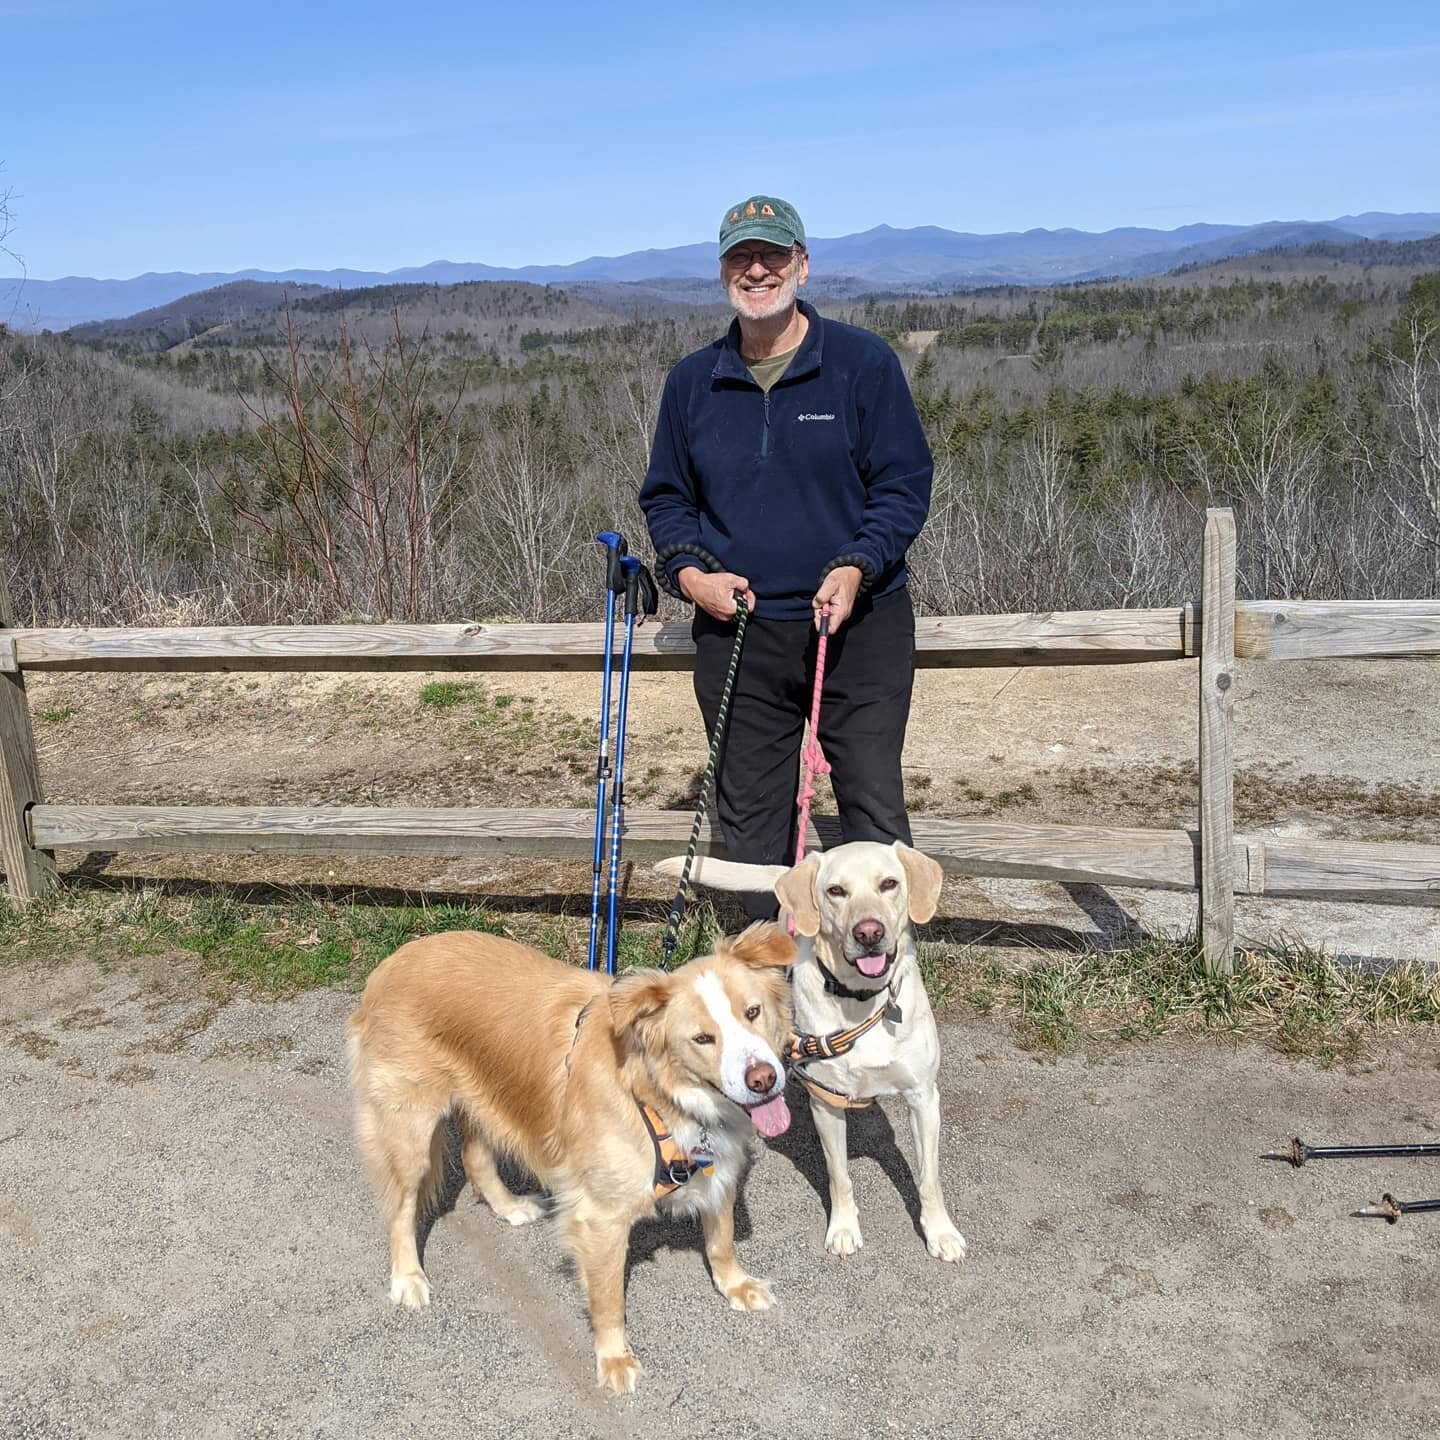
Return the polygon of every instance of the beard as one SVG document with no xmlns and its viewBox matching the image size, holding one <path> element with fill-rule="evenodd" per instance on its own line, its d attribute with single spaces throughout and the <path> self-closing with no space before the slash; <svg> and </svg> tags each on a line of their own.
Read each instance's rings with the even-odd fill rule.
<svg viewBox="0 0 1440 1440">
<path fill-rule="evenodd" d="M 727 291 L 729 300 L 737 314 L 745 319 L 764 320 L 779 316 L 795 304 L 798 293 L 798 265 L 792 265 L 790 273 L 774 288 L 748 289 L 743 276 L 728 282 Z"/>
</svg>

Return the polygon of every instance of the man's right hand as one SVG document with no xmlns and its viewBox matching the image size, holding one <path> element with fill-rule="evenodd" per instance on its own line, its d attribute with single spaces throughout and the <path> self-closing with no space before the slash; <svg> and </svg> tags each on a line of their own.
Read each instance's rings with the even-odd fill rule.
<svg viewBox="0 0 1440 1440">
<path fill-rule="evenodd" d="M 735 600 L 737 592 L 742 594 L 750 613 L 754 613 L 755 597 L 746 578 L 729 572 L 709 573 L 692 566 L 680 570 L 676 578 L 678 587 L 689 600 L 717 620 L 724 622 L 733 619 L 737 612 Z"/>
</svg>

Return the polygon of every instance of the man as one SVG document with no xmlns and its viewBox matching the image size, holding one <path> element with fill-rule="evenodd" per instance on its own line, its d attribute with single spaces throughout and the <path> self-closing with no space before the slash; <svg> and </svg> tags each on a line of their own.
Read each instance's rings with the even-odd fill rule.
<svg viewBox="0 0 1440 1440">
<path fill-rule="evenodd" d="M 712 736 L 735 633 L 736 595 L 741 593 L 750 611 L 717 781 L 717 810 L 731 857 L 751 863 L 788 864 L 793 857 L 800 748 L 810 700 L 821 608 L 828 607 L 830 633 L 819 736 L 828 758 L 844 841 L 910 839 L 900 764 L 913 680 L 914 618 L 906 586 L 905 554 L 928 514 L 933 465 L 898 358 L 877 335 L 823 318 L 797 295 L 810 273 L 803 224 L 793 207 L 776 197 L 755 196 L 727 210 L 720 227 L 721 279 L 737 317 L 725 337 L 682 360 L 667 378 L 649 468 L 639 498 L 656 552 L 659 578 L 670 592 L 695 604 L 695 693 Z M 756 895 L 747 906 L 758 919 L 775 915 L 774 901 Z"/>
</svg>

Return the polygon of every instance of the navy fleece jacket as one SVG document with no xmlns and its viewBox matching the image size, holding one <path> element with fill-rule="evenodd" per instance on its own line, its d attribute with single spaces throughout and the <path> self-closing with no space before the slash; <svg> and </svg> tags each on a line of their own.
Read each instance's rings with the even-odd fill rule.
<svg viewBox="0 0 1440 1440">
<path fill-rule="evenodd" d="M 726 336 L 680 361 L 667 378 L 647 476 L 639 495 L 666 588 L 677 595 L 676 576 L 687 564 L 740 574 L 750 580 L 760 618 L 809 619 L 812 598 L 828 570 L 850 563 L 862 570 L 862 590 L 879 597 L 906 584 L 905 555 L 929 514 L 933 462 L 899 362 L 887 343 L 868 331 L 824 318 L 802 301 L 809 328 L 795 359 L 767 395 L 754 383 L 740 353 L 738 320 Z"/>
</svg>

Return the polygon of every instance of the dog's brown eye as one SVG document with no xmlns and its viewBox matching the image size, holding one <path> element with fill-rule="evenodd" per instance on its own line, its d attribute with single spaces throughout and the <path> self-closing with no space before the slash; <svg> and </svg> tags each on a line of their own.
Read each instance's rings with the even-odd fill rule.
<svg viewBox="0 0 1440 1440">
<path fill-rule="evenodd" d="M 838 885 L 832 885 L 827 888 L 827 894 L 833 898 L 844 898 L 847 893 L 843 886 Z"/>
<path fill-rule="evenodd" d="M 894 890 L 898 885 L 898 881 L 892 877 L 886 877 L 880 884 L 879 888 L 881 892 L 886 892 Z"/>
<path fill-rule="evenodd" d="M 714 1035 L 707 1032 L 700 1032 L 692 1037 L 693 1043 L 700 1045 L 709 1045 L 714 1043 Z"/>
<path fill-rule="evenodd" d="M 745 1013 L 746 1020 L 753 1021 L 760 1017 L 762 1007 L 759 1004 L 748 1007 Z"/>
</svg>

